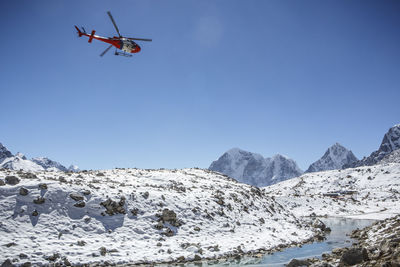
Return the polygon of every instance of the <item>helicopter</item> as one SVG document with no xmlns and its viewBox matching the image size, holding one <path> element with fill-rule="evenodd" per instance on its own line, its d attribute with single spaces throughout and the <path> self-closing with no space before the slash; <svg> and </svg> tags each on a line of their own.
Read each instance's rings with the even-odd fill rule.
<svg viewBox="0 0 400 267">
<path fill-rule="evenodd" d="M 88 42 L 91 43 L 93 39 L 94 39 L 110 44 L 100 55 L 101 57 L 108 52 L 111 47 L 116 47 L 115 53 L 113 54 L 127 57 L 131 57 L 133 53 L 137 53 L 141 51 L 140 46 L 133 40 L 140 41 L 152 41 L 152 39 L 138 38 L 123 37 L 120 33 L 115 21 L 109 10 L 107 13 L 113 24 L 117 32 L 118 36 L 110 37 L 104 37 L 95 35 L 95 30 L 92 30 L 91 34 L 88 34 L 82 26 L 81 30 L 75 25 L 79 37 L 85 36 L 89 37 Z M 118 49 L 121 50 L 122 51 L 118 51 Z"/>
</svg>

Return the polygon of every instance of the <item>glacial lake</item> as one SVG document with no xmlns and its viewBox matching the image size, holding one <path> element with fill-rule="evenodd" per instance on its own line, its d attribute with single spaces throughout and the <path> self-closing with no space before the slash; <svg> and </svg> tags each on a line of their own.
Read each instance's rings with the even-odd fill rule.
<svg viewBox="0 0 400 267">
<path fill-rule="evenodd" d="M 312 257 L 321 258 L 323 253 L 330 253 L 335 248 L 351 246 L 353 240 L 348 235 L 354 230 L 358 228 L 360 229 L 371 225 L 375 220 L 365 220 L 345 218 L 320 218 L 326 225 L 332 229 L 331 233 L 326 236 L 326 240 L 303 245 L 302 247 L 294 247 L 285 249 L 279 252 L 276 252 L 272 254 L 266 254 L 263 258 L 245 257 L 238 260 L 228 260 L 222 263 L 210 263 L 203 262 L 202 265 L 191 263 L 177 266 L 183 266 L 187 267 L 196 266 L 211 266 L 215 267 L 224 266 L 232 266 L 271 267 L 282 267 L 289 263 L 293 258 L 300 259 L 310 258 Z"/>
</svg>

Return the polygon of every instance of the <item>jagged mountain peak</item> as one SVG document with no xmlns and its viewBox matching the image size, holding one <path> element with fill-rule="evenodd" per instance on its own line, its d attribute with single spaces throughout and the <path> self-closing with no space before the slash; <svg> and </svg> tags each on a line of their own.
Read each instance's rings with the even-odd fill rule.
<svg viewBox="0 0 400 267">
<path fill-rule="evenodd" d="M 32 158 L 32 161 L 41 166 L 46 170 L 59 171 L 68 171 L 68 169 L 64 166 L 58 162 L 48 159 L 50 158 L 42 157 L 35 157 L 37 158 Z"/>
<path fill-rule="evenodd" d="M 315 172 L 328 170 L 341 169 L 344 165 L 353 163 L 358 160 L 354 155 L 351 150 L 349 150 L 337 142 L 330 147 L 329 147 L 322 157 L 318 160 L 310 165 L 306 172 Z"/>
<path fill-rule="evenodd" d="M 6 147 L 1 144 L 3 143 L 0 143 L 0 163 L 2 163 L 6 158 L 13 157 L 13 155 Z"/>
<path fill-rule="evenodd" d="M 209 170 L 217 171 L 232 177 L 238 181 L 256 186 L 265 186 L 298 176 L 303 172 L 297 166 L 296 162 L 285 156 L 278 154 L 275 155 L 270 158 L 265 158 L 261 155 L 256 153 L 250 152 L 237 148 L 233 148 L 224 153 L 219 159 L 211 163 Z"/>
<path fill-rule="evenodd" d="M 396 124 L 388 130 L 385 134 L 380 145 L 379 149 L 371 153 L 371 155 L 351 164 L 347 164 L 342 168 L 352 168 L 362 166 L 369 166 L 374 165 L 381 161 L 385 156 L 400 148 L 400 124 Z"/>
</svg>

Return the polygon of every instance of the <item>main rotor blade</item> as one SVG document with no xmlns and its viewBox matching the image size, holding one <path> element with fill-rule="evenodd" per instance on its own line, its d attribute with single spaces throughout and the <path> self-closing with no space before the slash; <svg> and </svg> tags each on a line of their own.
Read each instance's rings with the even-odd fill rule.
<svg viewBox="0 0 400 267">
<path fill-rule="evenodd" d="M 113 20 L 113 16 L 112 16 L 110 11 L 107 11 L 107 13 L 109 16 L 117 32 L 119 36 L 120 38 L 121 36 L 121 35 L 114 19 Z"/>
<path fill-rule="evenodd" d="M 127 38 L 125 39 L 133 40 L 146 41 L 150 41 L 151 43 L 152 39 L 137 38 Z"/>
<path fill-rule="evenodd" d="M 109 51 L 109 49 L 114 45 L 111 45 L 105 49 L 100 55 L 100 57 L 101 57 Z"/>
</svg>

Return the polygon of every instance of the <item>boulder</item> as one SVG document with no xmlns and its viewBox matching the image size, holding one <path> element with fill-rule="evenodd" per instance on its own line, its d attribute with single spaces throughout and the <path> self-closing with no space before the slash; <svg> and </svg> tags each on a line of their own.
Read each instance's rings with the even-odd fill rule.
<svg viewBox="0 0 400 267">
<path fill-rule="evenodd" d="M 20 181 L 20 179 L 18 177 L 14 176 L 6 176 L 5 181 L 5 183 L 11 185 L 15 185 L 19 183 Z"/>
<path fill-rule="evenodd" d="M 290 263 L 285 266 L 290 267 L 297 267 L 308 266 L 311 264 L 306 260 L 301 260 L 293 259 L 289 262 Z"/>
<path fill-rule="evenodd" d="M 366 260 L 368 260 L 368 256 L 367 251 L 365 248 L 352 248 L 343 253 L 340 259 L 340 264 L 343 265 L 353 265 L 358 264 Z"/>
<path fill-rule="evenodd" d="M 76 203 L 75 202 L 74 206 L 80 208 L 86 207 L 85 206 L 85 202 L 84 201 L 80 201 Z"/>
<path fill-rule="evenodd" d="M 71 196 L 69 197 L 76 201 L 80 201 L 84 200 L 84 197 L 81 195 L 77 193 L 72 193 L 68 196 Z"/>
<path fill-rule="evenodd" d="M 21 187 L 19 191 L 19 194 L 23 196 L 29 195 L 27 194 L 29 193 L 28 189 L 27 189 L 23 187 Z"/>
<path fill-rule="evenodd" d="M 0 186 L 4 186 L 5 184 L 4 180 L 0 179 Z"/>
</svg>

